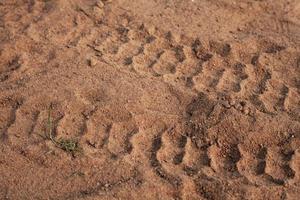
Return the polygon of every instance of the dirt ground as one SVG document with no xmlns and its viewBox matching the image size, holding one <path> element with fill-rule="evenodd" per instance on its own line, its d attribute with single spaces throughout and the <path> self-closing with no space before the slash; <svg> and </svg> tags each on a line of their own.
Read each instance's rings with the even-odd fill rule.
<svg viewBox="0 0 300 200">
<path fill-rule="evenodd" d="M 97 0 L 0 0 L 0 199 L 7 200 L 239 200 L 295 200 L 300 198 L 300 0 Z"/>
</svg>

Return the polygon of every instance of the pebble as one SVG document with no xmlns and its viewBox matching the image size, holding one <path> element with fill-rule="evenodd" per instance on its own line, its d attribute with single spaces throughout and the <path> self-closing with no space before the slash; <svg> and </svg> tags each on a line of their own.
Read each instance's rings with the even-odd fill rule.
<svg viewBox="0 0 300 200">
<path fill-rule="evenodd" d="M 100 0 L 99 0 L 96 2 L 96 6 L 100 8 L 103 8 L 104 7 L 104 3 Z"/>
<path fill-rule="evenodd" d="M 244 108 L 243 112 L 246 116 L 247 115 L 250 113 L 250 109 L 248 108 Z"/>
<path fill-rule="evenodd" d="M 178 33 L 173 33 L 173 38 L 175 42 L 179 43 L 181 40 L 181 35 Z"/>
<path fill-rule="evenodd" d="M 104 13 L 103 9 L 99 8 L 98 6 L 94 6 L 93 10 L 94 14 L 95 17 L 100 18 L 102 17 Z"/>
<path fill-rule="evenodd" d="M 228 103 L 232 106 L 236 105 L 237 101 L 236 103 L 236 100 L 232 100 Z"/>
<path fill-rule="evenodd" d="M 93 67 L 97 64 L 97 59 L 96 59 L 92 57 L 89 59 L 89 64 L 92 68 Z"/>
<path fill-rule="evenodd" d="M 149 34 L 154 35 L 156 34 L 157 28 L 155 26 L 148 24 L 146 25 L 147 29 L 147 32 L 148 30 Z"/>
<path fill-rule="evenodd" d="M 100 46 L 94 46 L 93 48 L 97 51 L 101 53 L 103 52 L 103 48 L 99 45 Z"/>
<path fill-rule="evenodd" d="M 122 18 L 121 24 L 126 27 L 127 27 L 129 23 L 128 19 L 124 18 L 123 20 Z"/>
<path fill-rule="evenodd" d="M 241 104 L 239 103 L 234 103 L 236 104 L 231 104 L 234 108 L 238 110 L 242 110 L 243 108 Z"/>
<path fill-rule="evenodd" d="M 226 108 L 230 108 L 231 106 L 228 101 L 222 101 L 222 105 Z"/>
</svg>

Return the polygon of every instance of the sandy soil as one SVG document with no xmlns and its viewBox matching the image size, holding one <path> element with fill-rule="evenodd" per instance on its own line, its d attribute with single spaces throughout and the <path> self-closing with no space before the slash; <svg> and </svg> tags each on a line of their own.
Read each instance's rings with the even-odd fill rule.
<svg viewBox="0 0 300 200">
<path fill-rule="evenodd" d="M 0 0 L 0 200 L 27 200 L 31 199 L 76 200 L 172 200 L 238 200 L 242 199 L 265 200 L 297 200 L 300 195 L 300 0 L 113 0 Z M 61 142 L 68 140 L 78 149 L 68 152 Z"/>
</svg>

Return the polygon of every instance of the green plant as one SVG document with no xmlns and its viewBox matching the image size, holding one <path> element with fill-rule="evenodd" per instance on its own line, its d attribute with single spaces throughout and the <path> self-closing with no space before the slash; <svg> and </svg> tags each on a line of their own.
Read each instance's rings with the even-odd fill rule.
<svg viewBox="0 0 300 200">
<path fill-rule="evenodd" d="M 69 153 L 71 153 L 73 154 L 80 151 L 81 149 L 79 146 L 78 141 L 77 141 L 74 139 L 66 139 L 62 138 L 58 139 L 58 140 L 54 138 L 52 131 L 53 131 L 53 122 L 51 113 L 52 111 L 52 103 L 49 107 L 48 112 L 47 129 L 49 129 L 45 132 L 47 132 L 46 138 L 49 138 L 55 145 L 56 146 L 61 149 Z"/>
</svg>

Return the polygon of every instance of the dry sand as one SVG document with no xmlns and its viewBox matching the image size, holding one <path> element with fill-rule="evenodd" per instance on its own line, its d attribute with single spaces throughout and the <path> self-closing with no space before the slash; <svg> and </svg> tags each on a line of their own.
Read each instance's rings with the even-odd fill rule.
<svg viewBox="0 0 300 200">
<path fill-rule="evenodd" d="M 17 200 L 42 199 L 67 200 L 172 200 L 238 200 L 242 199 L 265 200 L 297 200 L 300 195 L 300 0 L 113 0 L 109 1 L 83 0 L 0 0 L 0 199 Z M 78 141 L 79 150 L 71 153 L 54 143 L 60 139 Z M 48 136 L 50 126 L 52 131 L 53 141 Z M 52 113 L 48 116 L 52 104 Z"/>
</svg>

